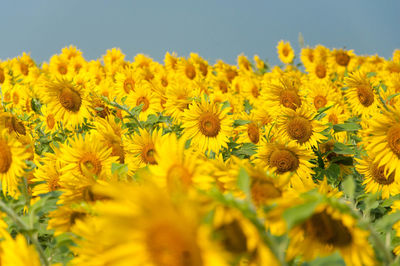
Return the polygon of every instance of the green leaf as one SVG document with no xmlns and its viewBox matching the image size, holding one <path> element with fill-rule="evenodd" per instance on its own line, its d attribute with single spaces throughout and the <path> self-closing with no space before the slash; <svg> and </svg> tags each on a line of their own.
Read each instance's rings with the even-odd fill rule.
<svg viewBox="0 0 400 266">
<path fill-rule="evenodd" d="M 356 185 L 354 180 L 352 176 L 348 176 L 342 183 L 343 190 L 346 195 L 350 198 L 354 198 L 354 196 Z"/>
<path fill-rule="evenodd" d="M 397 93 L 393 94 L 387 97 L 386 101 L 388 102 L 394 98 L 395 97 L 399 95 L 400 95 L 400 93 Z"/>
<path fill-rule="evenodd" d="M 121 175 L 126 174 L 128 171 L 129 170 L 127 165 L 126 164 L 112 163 L 111 168 L 111 170 L 112 174 L 116 174 Z"/>
<path fill-rule="evenodd" d="M 346 123 L 342 124 L 339 124 L 333 125 L 333 128 L 336 134 L 336 132 L 351 131 L 357 131 L 361 129 L 361 126 L 357 123 Z"/>
<path fill-rule="evenodd" d="M 384 216 L 375 223 L 375 227 L 377 231 L 382 232 L 389 232 L 392 228 L 392 227 L 395 223 L 400 221 L 400 212 L 396 212 L 396 213 L 389 214 Z"/>
<path fill-rule="evenodd" d="M 150 114 L 149 116 L 148 114 L 147 121 L 145 121 L 149 124 L 154 124 L 158 122 L 158 117 L 156 115 L 152 114 Z"/>
<path fill-rule="evenodd" d="M 239 173 L 237 183 L 238 187 L 249 197 L 250 193 L 250 177 L 246 170 L 243 168 L 242 167 L 239 171 Z"/>
<path fill-rule="evenodd" d="M 314 211 L 318 204 L 320 204 L 320 200 L 312 200 L 302 204 L 298 205 L 290 208 L 284 211 L 283 216 L 286 222 L 289 229 L 290 229 L 304 221 L 313 214 Z"/>
<path fill-rule="evenodd" d="M 354 150 L 349 146 L 339 142 L 336 142 L 334 145 L 333 152 L 337 153 L 338 154 L 354 154 Z"/>
<path fill-rule="evenodd" d="M 239 120 L 235 120 L 233 126 L 235 127 L 251 123 L 253 121 L 247 120 L 243 120 L 237 119 Z"/>
</svg>

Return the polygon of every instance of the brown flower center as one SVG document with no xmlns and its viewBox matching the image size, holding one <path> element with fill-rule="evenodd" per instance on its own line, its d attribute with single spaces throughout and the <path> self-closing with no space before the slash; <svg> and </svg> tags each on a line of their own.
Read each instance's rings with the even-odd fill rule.
<svg viewBox="0 0 400 266">
<path fill-rule="evenodd" d="M 299 161 L 296 155 L 291 152 L 291 151 L 284 149 L 280 150 L 277 150 L 273 151 L 270 157 L 269 162 L 272 167 L 276 167 L 277 168 L 277 172 L 280 174 L 290 171 L 291 172 L 295 171 L 299 166 Z"/>
<path fill-rule="evenodd" d="M 281 195 L 281 191 L 277 188 L 275 187 L 273 183 L 268 181 L 269 180 L 260 180 L 253 182 L 253 183 L 251 187 L 251 197 L 256 206 L 260 206 L 265 203 L 266 200 L 280 197 Z"/>
<path fill-rule="evenodd" d="M 50 128 L 50 130 L 54 128 L 55 124 L 55 119 L 53 114 L 49 114 L 46 118 L 47 126 L 49 130 Z"/>
<path fill-rule="evenodd" d="M 332 113 L 328 116 L 328 121 L 333 124 L 333 125 L 338 124 L 339 120 L 338 122 L 338 118 L 336 114 Z"/>
<path fill-rule="evenodd" d="M 12 160 L 12 155 L 11 150 L 6 141 L 2 139 L 0 139 L 0 174 L 2 174 L 7 173 L 7 172 L 11 166 Z"/>
<path fill-rule="evenodd" d="M 147 164 L 153 164 L 151 165 L 157 164 L 157 163 L 154 156 L 155 154 L 155 148 L 153 143 L 148 143 L 150 144 L 145 145 L 142 150 L 141 155 L 143 161 Z"/>
<path fill-rule="evenodd" d="M 59 180 L 59 177 L 58 176 L 55 176 L 51 177 L 48 181 L 47 180 L 48 184 L 49 191 L 55 191 L 59 189 L 60 187 L 59 182 L 58 184 Z"/>
<path fill-rule="evenodd" d="M 129 77 L 125 79 L 124 83 L 123 88 L 125 92 L 125 93 L 129 94 L 130 91 L 134 91 L 135 87 L 135 81 L 131 78 Z"/>
<path fill-rule="evenodd" d="M 238 254 L 243 253 L 247 251 L 246 236 L 243 231 L 238 221 L 236 220 L 235 220 L 230 223 L 223 225 L 216 230 L 221 234 L 222 239 L 222 243 L 226 249 L 227 250 L 235 254 Z"/>
<path fill-rule="evenodd" d="M 136 102 L 136 104 L 138 107 L 141 103 L 142 105 L 143 103 L 142 112 L 147 110 L 148 109 L 150 104 L 149 100 L 145 97 L 144 96 L 140 96 L 140 98 L 139 96 Z"/>
<path fill-rule="evenodd" d="M 357 88 L 357 93 L 360 103 L 366 107 L 367 107 L 373 104 L 374 100 L 374 94 L 371 88 L 369 87 L 363 86 Z"/>
<path fill-rule="evenodd" d="M 300 143 L 304 143 L 308 141 L 313 133 L 312 128 L 311 122 L 307 119 L 303 117 L 296 117 L 289 121 L 287 128 L 288 133 L 291 138 L 296 140 Z"/>
<path fill-rule="evenodd" d="M 86 213 L 82 212 L 75 211 L 70 214 L 70 218 L 69 221 L 71 226 L 75 224 L 77 220 L 81 220 L 86 217 Z"/>
<path fill-rule="evenodd" d="M 336 55 L 335 57 L 336 61 L 337 64 L 341 66 L 346 66 L 348 65 L 351 58 L 350 57 L 347 53 L 343 51 L 339 51 Z"/>
<path fill-rule="evenodd" d="M 17 92 L 13 92 L 13 96 L 12 97 L 13 103 L 14 105 L 18 105 L 20 97 L 19 96 Z"/>
<path fill-rule="evenodd" d="M 97 175 L 97 176 L 101 173 L 102 167 L 101 161 L 97 158 L 97 156 L 91 153 L 85 153 L 80 160 L 78 164 L 79 169 L 82 175 L 87 176 Z"/>
<path fill-rule="evenodd" d="M 227 77 L 229 82 L 233 82 L 231 81 L 238 75 L 237 71 L 236 71 L 233 69 L 229 69 L 227 70 L 226 71 L 226 77 Z"/>
<path fill-rule="evenodd" d="M 376 163 L 372 165 L 372 169 L 371 173 L 374 180 L 378 183 L 384 185 L 389 185 L 393 183 L 394 182 L 395 174 L 393 171 L 389 176 L 387 173 L 384 166 L 378 167 L 378 163 Z"/>
<path fill-rule="evenodd" d="M 204 135 L 208 137 L 216 137 L 218 134 L 220 130 L 220 120 L 217 115 L 209 112 L 208 112 L 201 114 L 199 118 L 199 129 L 202 133 Z"/>
<path fill-rule="evenodd" d="M 315 73 L 317 77 L 321 79 L 325 78 L 326 74 L 326 67 L 324 65 L 320 64 L 316 66 Z"/>
<path fill-rule="evenodd" d="M 295 110 L 301 105 L 301 100 L 297 93 L 295 91 L 289 90 L 285 90 L 280 93 L 280 102 L 284 107 L 289 108 Z"/>
<path fill-rule="evenodd" d="M 26 135 L 26 130 L 24 124 L 20 121 L 19 121 L 13 116 L 11 119 L 11 129 L 18 134 L 22 135 Z"/>
<path fill-rule="evenodd" d="M 60 64 L 58 67 L 58 72 L 62 75 L 63 75 L 67 74 L 67 66 L 63 65 L 65 64 Z"/>
<path fill-rule="evenodd" d="M 248 126 L 247 130 L 248 136 L 251 142 L 255 144 L 257 144 L 259 141 L 260 135 L 258 126 L 254 123 L 249 123 Z"/>
<path fill-rule="evenodd" d="M 185 69 L 185 73 L 186 77 L 190 79 L 191 80 L 193 80 L 194 79 L 196 75 L 196 71 L 194 66 L 190 63 L 186 65 Z"/>
<path fill-rule="evenodd" d="M 63 87 L 59 95 L 59 99 L 60 103 L 63 107 L 69 111 L 74 112 L 78 112 L 80 109 L 82 102 L 82 100 L 80 94 L 76 91 L 71 88 L 67 87 Z"/>
<path fill-rule="evenodd" d="M 199 65 L 199 69 L 203 76 L 207 76 L 208 72 L 208 68 L 206 64 L 202 62 L 200 62 Z"/>
<path fill-rule="evenodd" d="M 190 240 L 189 236 L 184 233 L 179 227 L 179 225 L 174 225 L 167 222 L 159 222 L 161 223 L 156 223 L 148 228 L 147 229 L 145 240 L 147 250 L 152 261 L 156 266 L 199 266 L 203 265 L 199 247 L 198 247 L 196 242 Z"/>
<path fill-rule="evenodd" d="M 289 54 L 289 49 L 285 46 L 284 48 L 283 46 L 282 52 L 285 57 L 287 57 Z"/>
<path fill-rule="evenodd" d="M 350 245 L 352 241 L 352 235 L 347 227 L 343 224 L 341 220 L 335 219 L 329 214 L 325 211 L 313 214 L 303 225 L 306 233 L 305 237 L 310 237 L 310 236 L 314 238 L 323 244 L 332 245 L 335 247 L 344 247 Z"/>
<path fill-rule="evenodd" d="M 253 96 L 253 97 L 258 98 L 258 97 L 260 94 L 259 88 L 257 86 L 253 86 L 251 90 L 251 92 Z"/>
<path fill-rule="evenodd" d="M 394 153 L 399 156 L 400 156 L 400 124 L 395 124 L 397 125 L 394 125 L 388 130 L 387 135 L 387 141 L 389 146 L 393 152 Z"/>
<path fill-rule="evenodd" d="M 1 67 L 0 70 L 0 84 L 3 84 L 5 80 L 5 76 L 4 71 Z"/>
<path fill-rule="evenodd" d="M 20 62 L 20 70 L 23 75 L 26 76 L 29 74 L 29 70 L 28 65 L 22 62 Z"/>
<path fill-rule="evenodd" d="M 228 90 L 228 85 L 227 83 L 223 81 L 219 81 L 218 85 L 221 92 L 226 93 Z"/>
<path fill-rule="evenodd" d="M 314 105 L 317 110 L 321 108 L 326 106 L 327 102 L 327 101 L 326 97 L 321 95 L 317 95 L 314 99 Z"/>
</svg>

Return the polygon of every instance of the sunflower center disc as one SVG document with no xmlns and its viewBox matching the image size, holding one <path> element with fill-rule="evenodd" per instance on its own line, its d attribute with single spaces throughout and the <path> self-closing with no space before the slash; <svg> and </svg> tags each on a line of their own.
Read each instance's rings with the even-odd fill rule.
<svg viewBox="0 0 400 266">
<path fill-rule="evenodd" d="M 196 74 L 195 67 L 193 65 L 189 64 L 188 64 L 185 69 L 185 73 L 187 77 L 188 78 L 192 80 L 195 78 Z"/>
<path fill-rule="evenodd" d="M 399 124 L 391 127 L 388 131 L 387 136 L 387 140 L 388 144 L 391 149 L 396 155 L 400 156 L 400 126 Z"/>
<path fill-rule="evenodd" d="M 315 73 L 317 77 L 321 79 L 325 78 L 326 74 L 326 67 L 323 65 L 317 65 L 316 70 L 315 68 Z"/>
<path fill-rule="evenodd" d="M 70 88 L 66 87 L 64 87 L 61 91 L 59 98 L 60 103 L 63 107 L 69 111 L 75 112 L 79 112 L 82 102 L 82 100 L 78 92 L 75 91 Z"/>
<path fill-rule="evenodd" d="M 3 140 L 0 140 L 0 173 L 6 173 L 9 169 L 11 165 L 12 161 L 12 154 L 10 148 L 7 143 Z"/>
<path fill-rule="evenodd" d="M 142 111 L 146 111 L 149 107 L 150 103 L 148 99 L 145 97 L 141 96 L 140 98 L 139 96 L 136 102 L 137 107 L 138 106 L 143 103 Z"/>
<path fill-rule="evenodd" d="M 123 86 L 125 92 L 126 92 L 128 95 L 130 91 L 134 91 L 135 83 L 133 79 L 129 78 L 127 78 L 124 82 L 124 88 Z"/>
<path fill-rule="evenodd" d="M 375 181 L 380 184 L 385 185 L 389 185 L 394 182 L 394 179 L 395 175 L 393 171 L 389 176 L 385 173 L 385 171 L 384 166 L 378 167 L 378 165 L 376 162 L 372 167 L 372 176 Z"/>
<path fill-rule="evenodd" d="M 307 142 L 310 138 L 312 134 L 312 126 L 310 122 L 310 121 L 305 118 L 301 117 L 296 117 L 289 122 L 287 127 L 288 133 L 291 138 L 296 140 L 300 143 L 302 143 Z"/>
<path fill-rule="evenodd" d="M 259 135 L 259 130 L 256 124 L 254 123 L 252 123 L 248 125 L 247 133 L 249 138 L 252 143 L 257 144 L 259 141 L 260 133 Z"/>
<path fill-rule="evenodd" d="M 360 102 L 363 106 L 367 107 L 373 104 L 374 100 L 374 95 L 372 89 L 369 87 L 362 86 L 362 87 L 357 88 L 357 94 Z"/>
<path fill-rule="evenodd" d="M 346 54 L 348 53 L 343 52 L 339 52 L 338 54 L 337 52 L 335 59 L 336 57 L 336 61 L 338 65 L 343 66 L 347 66 L 350 60 L 350 56 L 348 55 Z"/>
<path fill-rule="evenodd" d="M 277 168 L 277 172 L 281 174 L 290 171 L 290 172 L 294 171 L 298 168 L 299 164 L 299 160 L 298 159 L 291 151 L 287 150 L 275 150 L 271 155 L 270 159 L 270 163 L 272 166 Z"/>
<path fill-rule="evenodd" d="M 317 95 L 314 99 L 314 106 L 315 106 L 317 110 L 323 107 L 327 104 L 327 100 L 326 97 L 325 97 L 321 95 Z"/>
<path fill-rule="evenodd" d="M 90 153 L 86 153 L 86 154 L 82 156 L 81 160 L 80 160 L 78 165 L 81 173 L 86 176 L 87 173 L 89 173 L 93 175 L 99 175 L 102 169 L 102 166 L 100 160 L 94 155 Z"/>
<path fill-rule="evenodd" d="M 155 151 L 154 144 L 149 144 L 145 145 L 142 151 L 141 155 L 144 162 L 150 164 L 157 164 L 157 163 L 154 157 L 155 153 Z"/>
<path fill-rule="evenodd" d="M 199 121 L 199 128 L 203 135 L 204 135 L 208 137 L 213 137 L 217 136 L 220 130 L 220 121 L 216 114 L 209 113 L 205 113 L 200 116 Z"/>
<path fill-rule="evenodd" d="M 280 102 L 284 107 L 289 108 L 294 110 L 300 106 L 301 105 L 301 101 L 299 97 L 295 91 L 287 90 L 283 91 L 282 91 L 280 95 Z"/>
<path fill-rule="evenodd" d="M 311 235 L 321 242 L 325 244 L 332 245 L 336 247 L 344 247 L 349 245 L 352 241 L 352 236 L 349 230 L 340 220 L 334 219 L 328 214 L 324 210 L 323 212 L 314 214 L 307 220 L 304 226 L 307 233 Z"/>
</svg>

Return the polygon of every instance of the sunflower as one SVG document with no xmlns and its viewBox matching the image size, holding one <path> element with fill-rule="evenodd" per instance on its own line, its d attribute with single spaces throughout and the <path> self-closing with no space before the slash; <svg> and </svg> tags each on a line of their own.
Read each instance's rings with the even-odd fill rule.
<svg viewBox="0 0 400 266">
<path fill-rule="evenodd" d="M 162 142 L 163 137 L 162 136 L 162 130 L 154 130 L 152 133 L 144 129 L 139 129 L 138 133 L 131 136 L 131 138 L 127 148 L 130 152 L 134 161 L 131 166 L 136 169 L 144 167 L 147 165 L 152 165 L 157 164 L 155 157 L 157 148 L 156 147 L 159 142 Z"/>
<path fill-rule="evenodd" d="M 49 217 L 50 219 L 48 223 L 48 230 L 54 230 L 54 235 L 57 236 L 63 233 L 67 232 L 71 232 L 77 221 L 84 219 L 88 215 L 88 211 L 83 207 L 76 204 L 71 206 L 67 205 L 60 206 L 55 210 L 49 213 Z"/>
<path fill-rule="evenodd" d="M 365 190 L 368 193 L 376 193 L 381 191 L 383 200 L 391 196 L 396 195 L 400 193 L 400 187 L 399 180 L 395 178 L 397 169 L 389 174 L 388 175 L 387 169 L 390 167 L 386 165 L 380 165 L 376 162 L 374 157 L 366 156 L 361 159 L 356 159 L 357 163 L 356 168 L 359 173 L 364 176 L 364 180 Z"/>
<path fill-rule="evenodd" d="M 356 219 L 338 207 L 334 207 L 326 203 L 322 203 L 317 206 L 312 215 L 303 222 L 291 229 L 289 233 L 290 241 L 286 258 L 290 260 L 300 255 L 304 261 L 309 261 L 314 259 L 318 256 L 327 256 L 338 250 L 347 265 L 376 265 L 374 256 L 374 252 L 368 241 L 369 232 L 358 227 Z"/>
<path fill-rule="evenodd" d="M 177 70 L 177 64 L 179 59 L 178 58 L 176 53 L 174 52 L 171 53 L 167 52 L 164 57 L 164 64 L 167 71 L 173 72 Z"/>
<path fill-rule="evenodd" d="M 199 78 L 199 76 L 196 70 L 194 63 L 192 63 L 192 60 L 187 60 L 183 58 L 182 58 L 178 61 L 177 66 L 177 72 L 183 77 L 190 81 L 193 81 Z"/>
<path fill-rule="evenodd" d="M 61 163 L 58 159 L 57 155 L 52 153 L 46 153 L 46 156 L 38 160 L 37 167 L 34 173 L 34 178 L 30 181 L 35 182 L 39 182 L 33 187 L 32 196 L 38 196 L 41 194 L 45 194 L 49 192 L 58 190 L 62 187 L 59 183 L 61 173 L 61 169 L 63 165 Z"/>
<path fill-rule="evenodd" d="M 260 141 L 263 135 L 264 131 L 263 127 L 264 125 L 258 121 L 256 121 L 254 117 L 254 113 L 250 113 L 250 115 L 244 112 L 242 114 L 241 112 L 239 119 L 248 121 L 250 122 L 243 125 L 238 126 L 236 129 L 238 132 L 238 138 L 236 142 L 239 143 L 249 143 L 258 144 Z"/>
<path fill-rule="evenodd" d="M 183 195 L 177 195 L 172 198 L 163 190 L 148 184 L 142 186 L 115 184 L 100 189 L 111 199 L 96 207 L 96 212 L 100 216 L 88 218 L 82 221 L 77 221 L 73 231 L 80 238 L 76 238 L 77 246 L 72 249 L 77 255 L 71 263 L 79 265 L 136 265 L 153 266 L 160 265 L 177 266 L 228 265 L 220 247 L 210 239 L 208 227 L 201 224 L 197 204 Z"/>
<path fill-rule="evenodd" d="M 354 54 L 353 50 L 349 50 L 349 51 L 342 49 L 334 49 L 331 53 L 328 60 L 329 60 L 330 65 L 333 67 L 333 71 L 338 73 L 338 74 L 342 76 L 346 70 L 349 71 L 353 71 L 356 66 L 355 54 Z"/>
<path fill-rule="evenodd" d="M 176 122 L 181 122 L 182 117 L 184 112 L 189 106 L 192 101 L 193 97 L 199 94 L 199 88 L 192 83 L 178 75 L 174 75 L 171 80 L 170 84 L 167 89 L 166 92 L 165 112 L 165 114 L 170 115 Z"/>
<path fill-rule="evenodd" d="M 3 229 L 1 229 L 0 235 L 3 240 L 0 243 L 0 265 L 8 265 L 25 266 L 23 265 L 40 266 L 41 262 L 39 256 L 34 246 L 28 244 L 27 239 L 21 234 L 19 234 L 14 238 L 7 232 Z"/>
<path fill-rule="evenodd" d="M 142 81 L 135 91 L 129 94 L 126 100 L 126 104 L 131 108 L 136 106 L 143 105 L 141 111 L 139 115 L 139 119 L 144 121 L 147 120 L 148 115 L 155 115 L 161 111 L 160 99 L 158 97 L 151 89 L 151 84 L 146 81 Z"/>
<path fill-rule="evenodd" d="M 374 163 L 378 163 L 378 167 L 385 166 L 386 175 L 390 175 L 395 172 L 395 179 L 400 181 L 400 171 L 395 171 L 395 170 L 399 169 L 400 159 L 400 111 L 389 106 L 388 105 L 388 110 L 382 110 L 382 114 L 376 114 L 368 121 L 369 127 L 363 130 L 363 134 L 364 136 L 362 142 L 365 146 L 365 150 L 370 153 L 375 155 Z"/>
<path fill-rule="evenodd" d="M 67 57 L 58 55 L 54 55 L 50 58 L 49 65 L 49 70 L 52 75 L 57 77 L 60 78 L 67 75 L 68 74 L 69 66 L 69 61 Z"/>
<path fill-rule="evenodd" d="M 267 105 L 269 105 L 274 109 L 289 108 L 295 110 L 300 107 L 305 99 L 304 99 L 303 95 L 300 94 L 301 80 L 298 76 L 286 74 L 281 77 L 281 78 L 270 81 L 264 79 L 262 82 L 263 88 L 264 86 L 266 92 L 264 97 L 263 97 Z"/>
<path fill-rule="evenodd" d="M 254 156 L 253 162 L 266 170 L 271 170 L 279 175 L 283 176 L 281 182 L 285 184 L 287 176 L 283 175 L 288 172 L 292 174 L 290 178 L 290 185 L 295 189 L 307 190 L 315 186 L 310 176 L 315 172 L 311 169 L 313 166 L 310 160 L 315 158 L 314 154 L 310 151 L 303 148 L 292 141 L 288 142 L 284 145 L 282 141 L 278 140 L 275 142 L 271 142 L 263 141 L 260 145 L 257 152 Z"/>
<path fill-rule="evenodd" d="M 304 48 L 302 48 L 300 54 L 300 59 L 306 69 L 308 69 L 312 67 L 314 62 L 314 48 L 306 47 Z"/>
<path fill-rule="evenodd" d="M 0 177 L 2 185 L 2 188 L 4 195 L 8 194 L 12 196 L 16 195 L 18 190 L 18 186 L 21 180 L 20 179 L 24 174 L 24 170 L 26 166 L 24 161 L 29 158 L 30 154 L 26 152 L 26 148 L 12 135 L 9 134 L 5 128 L 0 131 Z"/>
<path fill-rule="evenodd" d="M 65 127 L 70 128 L 74 128 L 83 123 L 87 118 L 88 120 L 91 116 L 89 109 L 90 104 L 87 98 L 87 92 L 82 87 L 74 85 L 71 81 L 64 80 L 50 81 L 50 80 L 44 83 L 43 101 L 47 104 L 48 108 L 54 115 L 55 120 L 62 122 Z"/>
<path fill-rule="evenodd" d="M 199 148 L 202 151 L 211 150 L 218 153 L 221 147 L 227 147 L 228 137 L 232 130 L 232 120 L 228 114 L 228 109 L 222 109 L 221 106 L 213 102 L 211 102 L 202 98 L 200 102 L 193 101 L 187 110 L 186 109 L 183 115 L 183 122 L 182 126 L 184 129 L 184 137 L 191 140 L 192 145 Z"/>
<path fill-rule="evenodd" d="M 309 104 L 314 106 L 316 112 L 321 108 L 335 105 L 336 101 L 342 97 L 338 94 L 330 82 L 326 81 L 309 81 L 304 84 L 307 91 L 307 100 Z"/>
<path fill-rule="evenodd" d="M 213 177 L 206 175 L 204 166 L 199 154 L 191 150 L 185 150 L 185 146 L 186 140 L 182 138 L 178 140 L 175 134 L 164 135 L 164 140 L 158 143 L 157 151 L 154 155 L 154 158 L 157 164 L 149 164 L 149 171 L 153 174 L 155 182 L 162 187 L 166 187 L 171 190 L 183 188 L 184 190 L 193 186 L 202 189 L 208 189 L 214 181 Z"/>
<path fill-rule="evenodd" d="M 63 188 L 64 193 L 61 197 L 61 202 L 68 201 L 76 202 L 75 201 L 84 199 L 86 190 L 100 180 L 107 181 L 114 179 L 114 178 L 111 174 L 111 165 L 118 162 L 118 157 L 112 155 L 112 149 L 104 145 L 98 141 L 95 134 L 87 134 L 84 138 L 79 136 L 71 140 L 69 144 L 63 144 L 60 148 L 59 160 L 63 163 L 63 168 L 59 170 L 63 173 L 60 177 L 59 183 Z"/>
<path fill-rule="evenodd" d="M 346 97 L 352 111 L 356 115 L 360 115 L 364 118 L 369 118 L 375 114 L 378 110 L 379 105 L 379 101 L 375 91 L 372 86 L 365 73 L 359 71 L 355 71 L 357 72 L 350 73 L 349 77 L 345 78 L 345 84 L 349 87 L 346 93 Z"/>
<path fill-rule="evenodd" d="M 329 109 L 325 111 L 325 116 L 320 120 L 324 123 L 330 123 L 333 125 L 339 124 L 343 124 L 350 116 L 346 109 L 341 106 L 338 104 L 336 104 Z M 330 133 L 333 138 L 340 142 L 346 143 L 347 139 L 347 133 L 346 131 L 336 132 L 332 129 Z"/>
<path fill-rule="evenodd" d="M 299 145 L 304 146 L 308 149 L 312 150 L 312 147 L 317 147 L 317 144 L 327 138 L 320 133 L 327 128 L 319 121 L 314 119 L 315 113 L 308 105 L 304 105 L 295 111 L 291 109 L 282 109 L 281 114 L 278 118 L 277 125 L 279 133 L 284 139 L 296 141 Z"/>
<path fill-rule="evenodd" d="M 256 265 L 279 265 L 278 260 L 277 259 L 263 242 L 255 225 L 249 220 L 238 210 L 227 206 L 217 205 L 215 207 L 212 224 L 214 229 L 215 238 L 222 243 L 223 248 L 231 255 L 233 261 L 245 261 L 251 265 L 254 263 Z M 260 252 L 266 252 L 263 257 Z"/>
<path fill-rule="evenodd" d="M 125 62 L 124 60 L 125 56 L 121 51 L 119 48 L 112 48 L 111 50 L 107 50 L 106 54 L 102 57 L 104 64 L 104 68 L 107 74 L 111 76 L 114 76 L 115 74 L 120 68 L 125 66 Z"/>
<path fill-rule="evenodd" d="M 278 44 L 277 48 L 279 59 L 285 64 L 291 64 L 295 56 L 294 51 L 291 46 L 290 43 L 291 42 L 284 42 L 282 39 Z"/>
</svg>

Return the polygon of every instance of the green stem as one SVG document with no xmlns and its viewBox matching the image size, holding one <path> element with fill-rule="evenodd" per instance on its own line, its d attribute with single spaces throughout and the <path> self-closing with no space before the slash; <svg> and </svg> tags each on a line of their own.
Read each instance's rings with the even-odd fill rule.
<svg viewBox="0 0 400 266">
<path fill-rule="evenodd" d="M 33 233 L 33 228 L 31 228 L 27 225 L 25 223 L 18 215 L 15 211 L 5 204 L 3 200 L 0 200 L 0 209 L 8 215 L 18 226 L 24 232 L 25 232 L 26 236 L 31 243 L 35 246 L 38 252 L 40 258 L 41 264 L 45 266 L 49 266 L 49 263 L 39 242 L 35 233 Z"/>
</svg>

